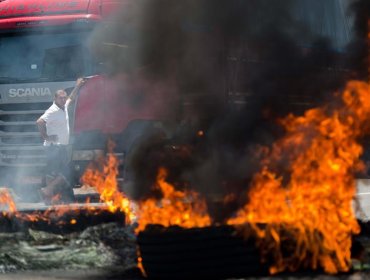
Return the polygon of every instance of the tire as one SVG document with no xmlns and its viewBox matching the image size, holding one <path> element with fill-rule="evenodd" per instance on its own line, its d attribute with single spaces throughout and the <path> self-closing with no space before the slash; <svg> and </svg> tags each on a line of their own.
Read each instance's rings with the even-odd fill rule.
<svg viewBox="0 0 370 280">
<path fill-rule="evenodd" d="M 138 238 L 138 243 L 144 269 L 148 277 L 159 279 L 184 279 L 205 278 L 218 279 L 234 277 L 243 277 L 253 275 L 268 275 L 268 266 L 260 263 L 260 255 L 252 239 L 245 240 L 241 237 L 236 235 L 233 227 L 227 226 L 212 227 L 185 229 L 177 227 L 163 228 L 165 227 L 150 227 L 139 233 Z"/>
</svg>

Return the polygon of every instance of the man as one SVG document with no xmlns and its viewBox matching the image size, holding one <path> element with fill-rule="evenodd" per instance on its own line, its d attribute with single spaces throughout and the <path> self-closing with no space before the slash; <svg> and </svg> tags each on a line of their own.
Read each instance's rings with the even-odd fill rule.
<svg viewBox="0 0 370 280">
<path fill-rule="evenodd" d="M 69 161 L 67 147 L 69 143 L 69 130 L 68 107 L 73 100 L 75 99 L 80 88 L 85 82 L 84 78 L 79 78 L 76 83 L 76 85 L 69 96 L 67 94 L 64 90 L 57 90 L 54 96 L 54 102 L 36 122 L 41 136 L 44 141 L 44 145 L 46 149 L 47 162 L 45 176 L 45 182 L 46 186 L 40 190 L 42 198 L 46 204 L 72 202 L 74 198 L 72 189 L 69 180 Z"/>
</svg>

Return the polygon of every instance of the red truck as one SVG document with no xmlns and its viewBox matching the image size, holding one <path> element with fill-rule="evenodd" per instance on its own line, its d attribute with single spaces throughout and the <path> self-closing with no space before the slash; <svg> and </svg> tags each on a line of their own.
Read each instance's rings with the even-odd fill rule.
<svg viewBox="0 0 370 280">
<path fill-rule="evenodd" d="M 88 46 L 89 39 L 98 26 L 103 29 L 114 21 L 114 15 L 130 2 L 122 0 L 32 0 L 28 1 L 16 0 L 8 1 L 0 1 L 0 95 L 0 172 L 1 184 L 18 188 L 20 193 L 24 193 L 26 199 L 32 199 L 32 193 L 25 191 L 33 188 L 29 185 L 40 185 L 40 180 L 45 161 L 41 139 L 34 122 L 52 102 L 54 93 L 59 88 L 70 92 L 78 77 L 88 77 L 88 80 L 81 89 L 77 100 L 71 110 L 70 124 L 71 130 L 71 155 L 76 185 L 87 163 L 106 149 L 106 141 L 109 136 L 120 143 L 115 151 L 120 157 L 148 127 L 165 128 L 164 123 L 172 117 L 168 113 L 175 96 L 173 89 L 167 83 L 165 87 L 158 83 L 153 83 L 144 78 L 140 73 L 128 75 L 123 73 L 108 75 L 101 74 L 101 66 Z M 116 43 L 103 41 L 109 48 Z"/>
<path fill-rule="evenodd" d="M 110 136 L 117 144 L 115 153 L 123 159 L 129 155 L 132 148 L 151 131 L 160 131 L 168 138 L 179 131 L 178 123 L 198 124 L 200 119 L 217 119 L 225 125 L 216 131 L 216 139 L 221 141 L 242 140 L 248 136 L 244 125 L 255 118 L 248 113 L 258 110 L 262 99 L 270 99 L 275 89 L 290 96 L 277 96 L 269 101 L 277 106 L 301 111 L 311 106 L 314 99 L 310 94 L 286 90 L 285 86 L 292 80 L 304 83 L 304 79 L 298 79 L 296 69 L 304 65 L 312 77 L 321 73 L 324 66 L 331 73 L 339 71 L 329 65 L 320 49 L 297 41 L 302 47 L 284 48 L 290 41 L 282 40 L 273 32 L 265 34 L 259 23 L 261 19 L 250 1 L 182 1 L 84 0 L 2 0 L 0 7 L 0 183 L 17 189 L 30 200 L 34 193 L 27 192 L 32 184 L 40 186 L 40 175 L 45 164 L 41 139 L 34 122 L 51 104 L 56 89 L 71 91 L 78 77 L 89 77 L 70 112 L 72 168 L 76 185 L 87 163 L 106 150 L 106 141 Z M 318 10 L 326 10 L 341 13 L 344 19 L 343 7 L 334 9 L 302 9 L 302 5 L 294 14 L 307 22 L 313 28 L 324 32 L 323 36 L 331 36 L 343 46 L 350 38 L 337 32 L 326 34 L 326 28 L 337 15 L 325 18 L 321 27 L 311 20 Z M 155 62 L 166 60 L 168 69 L 161 79 L 154 78 L 160 67 L 147 71 L 146 54 Z M 145 2 L 153 13 L 143 17 L 132 4 Z M 251 109 L 246 114 L 234 117 L 234 113 L 247 106 Z M 317 51 L 318 66 L 308 63 Z M 226 107 L 228 111 L 215 110 L 214 103 Z M 144 53 L 142 62 L 135 61 L 132 57 Z M 234 119 L 238 125 L 233 127 L 227 122 Z M 146 26 L 137 34 L 135 28 L 141 29 L 140 22 Z M 193 11 L 194 3 L 199 4 L 200 10 Z M 304 63 L 298 65 L 293 63 L 297 58 Z M 144 40 L 144 47 L 136 44 L 140 40 Z M 275 47 L 279 47 L 284 52 L 277 52 Z"/>
</svg>

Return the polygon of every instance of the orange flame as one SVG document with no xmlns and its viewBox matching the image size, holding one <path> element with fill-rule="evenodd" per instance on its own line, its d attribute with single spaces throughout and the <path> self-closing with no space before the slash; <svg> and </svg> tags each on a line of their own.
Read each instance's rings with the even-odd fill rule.
<svg viewBox="0 0 370 280">
<path fill-rule="evenodd" d="M 369 49 L 370 50 L 370 18 L 368 21 L 368 38 L 367 42 L 368 46 L 368 51 Z M 368 62 L 368 78 L 370 82 L 370 51 L 369 51 Z"/>
<path fill-rule="evenodd" d="M 168 174 L 166 168 L 160 168 L 157 177 L 157 186 L 160 190 L 163 196 L 160 200 L 151 198 L 144 201 L 139 204 L 138 226 L 136 232 L 144 230 L 147 224 L 159 224 L 167 227 L 170 226 L 177 225 L 185 228 L 210 226 L 211 220 L 207 213 L 207 209 L 205 201 L 200 199 L 198 193 L 191 191 L 178 191 L 170 184 L 166 180 Z"/>
<path fill-rule="evenodd" d="M 66 214 L 72 215 L 74 212 L 76 217 L 77 217 L 81 210 L 80 206 L 75 204 L 52 206 L 48 207 L 46 210 L 42 211 L 37 210 L 31 213 L 23 212 L 18 210 L 11 194 L 8 188 L 0 188 L 0 210 L 3 216 L 14 217 L 21 221 L 35 222 L 42 221 L 48 223 L 53 223 L 57 225 L 64 225 L 68 223 L 73 225 L 78 223 L 78 219 L 71 219 L 70 222 L 58 219 Z M 104 207 L 98 208 L 88 205 L 83 208 L 88 211 L 90 215 L 97 215 L 106 210 Z"/>
<path fill-rule="evenodd" d="M 254 176 L 251 190 L 248 195 L 248 203 L 227 224 L 234 225 L 251 224 L 258 239 L 258 243 L 265 258 L 274 254 L 275 264 L 270 268 L 270 272 L 274 273 L 288 269 L 293 271 L 300 266 L 313 268 L 322 267 L 329 273 L 348 271 L 350 264 L 351 235 L 360 230 L 352 208 L 352 202 L 356 191 L 353 173 L 362 169 L 363 165 L 359 158 L 363 149 L 356 140 L 367 129 L 370 118 L 370 89 L 369 84 L 354 81 L 349 82 L 342 96 L 344 106 L 330 114 L 322 108 L 309 110 L 302 117 L 288 116 L 282 122 L 288 133 L 285 137 L 273 145 L 265 161 L 263 170 Z M 293 234 L 296 243 L 293 255 L 284 256 L 281 250 L 282 244 L 288 242 L 284 236 L 283 231 L 288 231 L 291 239 Z M 283 175 L 278 175 L 278 170 L 283 171 Z"/>
<path fill-rule="evenodd" d="M 109 208 L 109 211 L 114 212 L 118 210 L 123 212 L 126 214 L 126 218 L 128 222 L 132 222 L 135 218 L 136 215 L 134 213 L 131 202 L 126 195 L 122 193 L 119 189 L 117 181 L 118 169 L 118 159 L 113 153 L 109 153 L 106 159 L 105 159 L 103 168 L 100 170 L 97 168 L 88 168 L 83 175 L 81 179 L 83 183 L 93 186 L 95 186 L 100 195 L 100 199 L 106 203 Z M 109 146 L 109 150 L 112 151 L 113 149 L 113 143 L 114 142 L 110 141 Z"/>
<path fill-rule="evenodd" d="M 105 207 L 96 208 L 88 203 L 82 208 L 88 211 L 90 215 L 98 215 L 106 210 L 113 212 L 120 211 L 125 212 L 126 216 L 127 222 L 131 222 L 135 217 L 133 212 L 131 203 L 125 195 L 119 191 L 116 178 L 118 173 L 118 161 L 114 154 L 110 153 L 104 161 L 104 166 L 102 170 L 95 168 L 89 168 L 83 176 L 82 181 L 88 184 L 95 186 L 99 192 L 101 200 L 105 202 Z M 23 212 L 17 210 L 15 201 L 13 199 L 11 194 L 7 188 L 0 188 L 0 210 L 4 216 L 14 215 L 19 220 L 34 222 L 41 221 L 49 223 L 53 223 L 58 225 L 71 224 L 73 225 L 78 223 L 78 220 L 73 218 L 69 221 L 61 220 L 57 219 L 67 214 L 72 216 L 74 212 L 78 216 L 81 210 L 80 205 L 74 204 L 51 206 L 42 211 L 35 211 L 32 213 Z M 111 152 L 113 150 L 113 142 L 110 140 L 108 148 Z M 52 201 L 57 202 L 60 200 L 57 194 Z"/>
<path fill-rule="evenodd" d="M 8 213 L 14 213 L 17 211 L 16 206 L 16 205 L 9 192 L 6 188 L 0 188 L 0 208 L 4 216 L 5 215 Z"/>
</svg>

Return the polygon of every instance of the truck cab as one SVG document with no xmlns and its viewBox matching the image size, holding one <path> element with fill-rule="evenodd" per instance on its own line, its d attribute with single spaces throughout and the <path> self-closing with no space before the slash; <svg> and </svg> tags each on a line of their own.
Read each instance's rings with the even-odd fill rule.
<svg viewBox="0 0 370 280">
<path fill-rule="evenodd" d="M 55 91 L 61 88 L 70 93 L 79 77 L 88 77 L 70 111 L 70 156 L 76 184 L 88 162 L 105 151 L 106 140 L 110 137 L 120 141 L 127 127 L 131 127 L 132 133 L 141 134 L 131 123 L 139 123 L 137 127 L 143 127 L 152 122 L 159 126 L 159 121 L 167 117 L 161 100 L 170 100 L 163 96 L 160 86 L 143 81 L 143 75 L 135 74 L 133 79 L 122 72 L 107 76 L 101 72 L 102 64 L 91 51 L 91 41 L 96 30 L 107 28 L 115 19 L 113 15 L 131 1 L 107 0 L 74 0 L 54 1 L 42 0 L 22 1 L 18 0 L 0 2 L 0 50 L 1 54 L 0 61 L 0 172 L 1 184 L 18 189 L 20 195 L 27 199 L 35 199 L 32 185 L 42 186 L 41 176 L 46 162 L 41 138 L 34 123 L 52 103 Z M 117 154 L 122 156 L 125 148 L 121 145 Z M 145 87 L 150 89 L 151 95 L 145 94 Z M 170 88 L 163 94 L 171 94 Z"/>
</svg>

